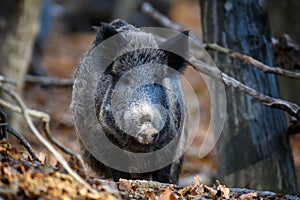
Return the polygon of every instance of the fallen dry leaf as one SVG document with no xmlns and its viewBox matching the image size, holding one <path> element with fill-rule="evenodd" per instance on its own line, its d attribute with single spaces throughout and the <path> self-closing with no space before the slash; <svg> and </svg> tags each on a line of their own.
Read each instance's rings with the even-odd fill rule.
<svg viewBox="0 0 300 200">
<path fill-rule="evenodd" d="M 230 189 L 224 185 L 221 185 L 219 181 L 218 180 L 216 181 L 218 185 L 217 188 L 217 190 L 220 190 L 221 192 L 222 197 L 226 199 L 227 199 L 231 198 L 229 197 L 230 191 Z"/>
<path fill-rule="evenodd" d="M 144 193 L 146 198 L 150 199 L 151 200 L 155 200 L 155 194 L 153 192 L 146 190 Z"/>
<path fill-rule="evenodd" d="M 217 190 L 211 187 L 204 185 L 203 186 L 214 198 L 217 194 Z"/>
<path fill-rule="evenodd" d="M 175 191 L 168 187 L 168 188 L 165 189 L 163 193 L 160 194 L 159 199 L 164 200 L 176 200 L 183 199 L 181 194 L 180 193 Z"/>
<path fill-rule="evenodd" d="M 250 200 L 257 199 L 258 198 L 258 194 L 254 192 L 255 193 L 251 193 L 245 194 L 240 195 L 238 199 L 246 200 Z"/>
<path fill-rule="evenodd" d="M 160 194 L 159 198 L 162 200 L 170 200 L 170 198 L 172 191 L 170 188 L 167 188 L 165 191 Z"/>
<path fill-rule="evenodd" d="M 125 179 L 119 179 L 119 189 L 122 191 L 128 192 L 132 187 L 131 183 L 129 183 L 131 182 Z"/>
</svg>

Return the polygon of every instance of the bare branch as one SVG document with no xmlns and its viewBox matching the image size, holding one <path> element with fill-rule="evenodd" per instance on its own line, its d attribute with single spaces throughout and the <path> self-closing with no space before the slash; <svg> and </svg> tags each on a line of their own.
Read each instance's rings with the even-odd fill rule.
<svg viewBox="0 0 300 200">
<path fill-rule="evenodd" d="M 300 108 L 297 104 L 293 103 L 280 99 L 275 98 L 265 95 L 242 83 L 222 72 L 217 68 L 201 61 L 191 56 L 189 59 L 190 64 L 198 71 L 199 71 L 211 77 L 223 82 L 226 86 L 234 87 L 243 92 L 262 102 L 264 104 L 270 107 L 278 108 L 287 112 L 293 116 L 300 120 Z"/>
<path fill-rule="evenodd" d="M 63 145 L 52 136 L 50 129 L 50 123 L 51 119 L 49 115 L 46 113 L 39 111 L 35 110 L 27 109 L 28 114 L 32 117 L 39 119 L 43 121 L 43 128 L 48 139 L 64 152 L 69 155 L 73 156 L 77 159 L 78 159 L 84 171 L 86 171 L 86 167 L 81 156 L 79 154 L 68 148 Z M 21 108 L 15 105 L 11 104 L 0 98 L 0 105 L 2 105 L 4 107 L 8 108 L 13 111 L 18 113 L 22 114 L 22 112 Z"/>
<path fill-rule="evenodd" d="M 12 128 L 8 126 L 6 130 L 11 134 L 17 138 L 26 149 L 29 153 L 33 160 L 34 161 L 40 162 L 40 161 L 36 155 L 28 141 L 24 138 L 24 136 Z"/>
<path fill-rule="evenodd" d="M 6 138 L 7 140 L 7 133 L 9 133 L 16 137 L 25 148 L 31 156 L 32 160 L 40 163 L 40 162 L 34 151 L 29 143 L 24 137 L 24 136 L 9 126 L 7 120 L 7 115 L 0 107 L 0 125 L 1 131 L 0 131 L 2 135 L 1 134 L 1 139 Z"/>
<path fill-rule="evenodd" d="M 94 189 L 81 177 L 74 171 L 73 171 L 64 158 L 46 139 L 42 136 L 34 125 L 30 117 L 25 104 L 19 95 L 14 91 L 10 89 L 3 85 L 0 85 L 2 90 L 14 99 L 19 105 L 21 109 L 22 114 L 26 122 L 30 129 L 33 133 L 39 140 L 53 155 L 56 159 L 65 169 L 73 178 L 83 185 L 92 192 L 96 194 L 98 194 L 98 192 Z"/>
<path fill-rule="evenodd" d="M 39 119 L 41 119 L 43 121 L 50 121 L 50 116 L 46 113 L 39 111 L 28 109 L 27 110 L 28 114 L 32 117 Z M 15 105 L 12 104 L 0 98 L 0 105 L 20 114 L 22 114 L 22 110 L 19 106 Z"/>
<path fill-rule="evenodd" d="M 45 121 L 43 123 L 43 128 L 48 139 L 51 141 L 59 148 L 64 152 L 67 154 L 74 156 L 80 163 L 83 168 L 83 171 L 86 171 L 87 169 L 85 165 L 81 156 L 77 153 L 70 149 L 66 147 L 53 137 L 50 130 L 50 123 Z"/>
<path fill-rule="evenodd" d="M 206 44 L 196 39 L 195 35 L 190 34 L 191 37 L 197 41 L 197 43 L 201 44 L 202 48 L 204 48 L 208 50 L 213 50 L 227 55 L 233 58 L 238 59 L 251 65 L 266 73 L 271 73 L 284 76 L 291 78 L 300 79 L 300 73 L 295 72 L 276 67 L 272 67 L 265 64 L 255 59 L 250 56 L 242 54 L 215 44 Z M 181 31 L 183 30 L 183 27 L 179 25 L 172 22 L 169 18 L 162 14 L 154 8 L 153 8 L 151 4 L 147 2 L 143 2 L 141 5 L 141 11 L 153 18 L 153 19 L 157 21 L 163 26 L 174 30 Z"/>
<path fill-rule="evenodd" d="M 37 83 L 42 85 L 43 86 L 53 86 L 68 87 L 73 85 L 74 81 L 73 79 L 60 79 L 51 77 L 43 76 L 37 76 L 27 75 L 26 77 L 26 81 L 30 83 Z"/>
<path fill-rule="evenodd" d="M 7 131 L 6 129 L 8 124 L 7 121 L 7 115 L 0 107 L 0 140 L 1 140 L 5 138 L 7 138 Z"/>
<path fill-rule="evenodd" d="M 6 78 L 1 75 L 0 76 L 0 84 L 3 83 L 7 83 L 15 86 L 18 84 L 16 82 Z"/>
<path fill-rule="evenodd" d="M 162 14 L 151 5 L 150 3 L 146 2 L 142 2 L 140 6 L 140 9 L 141 11 L 149 16 L 160 23 L 163 26 L 174 30 L 181 31 L 183 30 L 183 26 L 176 24 L 175 24 L 166 16 Z"/>
<path fill-rule="evenodd" d="M 298 105 L 281 99 L 273 98 L 269 96 L 263 94 L 253 89 L 231 77 L 221 71 L 217 68 L 201 61 L 192 56 L 189 59 L 190 64 L 197 70 L 211 77 L 223 82 L 227 86 L 234 87 L 260 101 L 265 105 L 283 110 L 287 112 L 298 119 L 300 119 L 300 109 Z M 264 64 L 257 60 L 249 56 L 238 53 L 215 44 L 204 44 L 200 41 L 197 41 L 194 36 L 192 36 L 196 41 L 199 44 L 204 48 L 214 50 L 225 54 L 237 59 L 239 59 L 256 67 L 259 69 L 268 73 L 273 73 L 290 77 L 300 79 L 300 73 L 297 73 L 279 68 L 274 68 Z M 182 30 L 181 26 L 174 24 L 172 21 L 152 7 L 150 3 L 144 2 L 141 5 L 141 10 L 143 12 L 159 22 L 165 27 L 179 31 Z"/>
<path fill-rule="evenodd" d="M 300 79 L 300 73 L 283 69 L 278 67 L 271 67 L 255 59 L 250 56 L 239 53 L 223 47 L 217 44 L 206 44 L 205 47 L 208 50 L 213 50 L 230 56 L 230 57 L 238 59 L 250 64 L 264 72 L 269 73 L 271 73 L 288 77 L 298 79 Z"/>
</svg>

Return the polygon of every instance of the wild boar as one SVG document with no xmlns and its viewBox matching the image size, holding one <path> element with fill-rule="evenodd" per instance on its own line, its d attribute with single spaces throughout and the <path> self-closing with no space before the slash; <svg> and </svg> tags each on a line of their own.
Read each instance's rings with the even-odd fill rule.
<svg viewBox="0 0 300 200">
<path fill-rule="evenodd" d="M 132 179 L 145 179 L 168 183 L 177 183 L 182 163 L 187 136 L 187 113 L 179 78 L 187 66 L 187 63 L 183 57 L 165 49 L 178 48 L 187 53 L 188 46 L 186 38 L 187 31 L 177 35 L 167 41 L 161 42 L 153 35 L 131 25 L 122 20 L 116 20 L 108 24 L 103 22 L 98 29 L 97 36 L 91 47 L 83 57 L 78 68 L 73 89 L 73 98 L 72 106 L 76 127 L 79 135 L 83 157 L 87 163 L 99 176 L 117 181 L 121 178 Z M 87 85 L 91 80 L 83 74 L 83 69 L 88 67 L 94 63 L 95 68 L 101 68 L 102 72 L 96 79 L 96 85 L 91 94 L 85 94 L 91 90 Z M 80 98 L 93 95 L 95 114 L 98 124 L 90 125 L 87 119 L 94 112 L 84 112 L 82 106 L 92 106 Z M 117 42 L 112 40 L 117 45 L 122 42 L 123 48 L 109 49 L 97 52 L 96 48 L 100 46 L 105 49 L 104 41 L 115 36 L 119 35 Z M 100 130 L 94 134 L 104 136 L 109 140 L 105 142 L 101 139 L 91 139 L 87 142 L 83 141 L 92 134 L 90 130 L 99 126 Z M 99 55 L 115 52 L 120 52 L 107 67 L 101 64 L 111 55 Z M 112 151 L 116 147 L 122 150 L 121 155 Z M 114 165 L 107 164 L 106 159 L 114 159 Z M 92 51 L 96 60 L 86 58 L 90 55 Z M 89 124 L 87 128 L 81 129 L 82 124 Z M 113 147 L 104 147 L 107 143 L 111 143 Z M 139 159 L 142 154 L 146 156 L 145 160 Z M 90 149 L 104 148 L 98 152 Z M 169 163 L 156 166 L 170 159 Z M 85 77 L 86 81 L 79 81 L 80 77 Z M 124 164 L 125 168 L 119 168 Z M 141 170 L 135 170 L 141 166 Z"/>
</svg>

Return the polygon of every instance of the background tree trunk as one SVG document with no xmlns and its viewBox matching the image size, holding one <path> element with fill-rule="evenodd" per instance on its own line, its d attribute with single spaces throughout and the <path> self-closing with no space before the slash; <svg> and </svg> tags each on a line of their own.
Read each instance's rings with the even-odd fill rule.
<svg viewBox="0 0 300 200">
<path fill-rule="evenodd" d="M 42 1 L 28 0 L 13 0 L 7 1 L 1 0 L 0 13 L 1 24 L 0 25 L 0 74 L 1 74 L 17 82 L 18 84 L 18 88 L 22 89 L 24 82 L 24 75 L 26 74 L 31 57 L 33 43 L 37 33 L 39 24 L 39 18 L 40 8 Z"/>
<path fill-rule="evenodd" d="M 231 187 L 246 187 L 254 189 L 266 190 L 270 190 L 278 192 L 297 193 L 297 183 L 287 129 L 286 121 L 284 113 L 278 110 L 266 107 L 249 96 L 242 93 L 232 88 L 226 88 L 227 100 L 227 117 L 222 134 L 217 145 L 218 174 L 223 182 Z M 271 35 L 267 17 L 259 0 L 200 0 L 201 11 L 202 15 L 203 33 L 204 41 L 208 43 L 217 43 L 228 48 L 251 56 L 273 67 L 273 57 L 271 39 Z M 212 56 L 218 67 L 225 72 L 252 87 L 265 94 L 275 97 L 279 97 L 276 79 L 273 75 L 268 75 L 261 72 L 249 65 L 221 54 L 211 53 Z"/>
<path fill-rule="evenodd" d="M 23 87 L 25 78 L 31 58 L 33 44 L 39 27 L 39 18 L 40 8 L 43 1 L 39 0 L 38 1 L 34 0 L 0 0 L 0 60 L 0 74 L 8 78 L 17 82 L 19 92 L 21 92 Z M 18 122 L 13 122 L 12 126 L 17 126 Z M 15 119 L 15 115 L 9 117 Z"/>
<path fill-rule="evenodd" d="M 299 17 L 300 19 L 300 0 L 290 0 L 286 1 L 278 0 L 266 0 L 267 9 L 271 28 L 272 32 L 272 35 L 278 39 L 282 34 L 286 34 L 290 35 L 293 41 L 300 44 L 300 28 L 296 28 L 300 26 Z M 300 80 L 291 79 L 284 77 L 278 77 L 280 94 L 284 99 L 300 104 L 300 92 L 295 92 L 296 88 L 300 88 Z M 278 64 L 278 67 L 286 68 L 290 70 L 294 70 L 296 69 L 300 70 L 300 60 L 297 58 L 295 63 L 293 59 L 288 60 L 284 59 L 282 63 Z M 290 49 L 286 49 L 287 53 L 293 51 Z"/>
</svg>

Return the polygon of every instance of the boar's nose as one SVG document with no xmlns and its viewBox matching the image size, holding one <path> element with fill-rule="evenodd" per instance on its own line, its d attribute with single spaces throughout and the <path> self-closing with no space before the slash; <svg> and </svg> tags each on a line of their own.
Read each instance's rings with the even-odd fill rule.
<svg viewBox="0 0 300 200">
<path fill-rule="evenodd" d="M 159 131 L 156 130 L 158 129 L 153 128 L 151 124 L 149 123 L 144 123 L 141 128 L 137 134 L 136 137 L 137 141 L 142 144 L 145 145 L 153 144 L 157 139 L 158 137 Z"/>
</svg>

